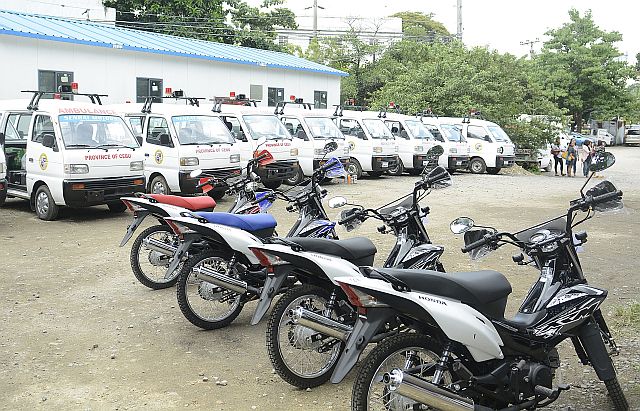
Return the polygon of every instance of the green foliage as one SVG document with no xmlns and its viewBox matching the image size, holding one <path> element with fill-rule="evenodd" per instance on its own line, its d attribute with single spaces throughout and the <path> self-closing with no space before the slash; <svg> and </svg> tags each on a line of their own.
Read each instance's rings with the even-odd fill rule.
<svg viewBox="0 0 640 411">
<path fill-rule="evenodd" d="M 587 120 L 593 112 L 601 114 L 627 104 L 626 83 L 636 73 L 627 63 L 620 60 L 621 53 L 614 44 L 623 38 L 618 32 L 607 32 L 600 29 L 594 22 L 590 11 L 581 16 L 577 10 L 571 9 L 569 13 L 570 21 L 559 28 L 550 30 L 545 34 L 551 37 L 544 45 L 541 52 L 535 56 L 535 62 L 544 74 L 545 87 L 552 90 L 555 102 L 572 114 L 578 131 L 580 131 L 583 120 Z"/>
<path fill-rule="evenodd" d="M 451 35 L 443 24 L 433 19 L 433 13 L 426 14 L 421 12 L 404 11 L 396 13 L 390 16 L 391 17 L 402 18 L 402 30 L 405 35 L 413 36 L 417 38 L 422 37 L 449 36 Z"/>
<path fill-rule="evenodd" d="M 289 9 L 278 7 L 284 0 L 264 0 L 260 7 L 253 7 L 241 0 L 175 0 L 171 1 L 161 0 L 103 0 L 104 7 L 116 7 L 118 25 L 154 32 L 265 49 L 280 51 L 284 48 L 275 43 L 276 35 L 275 28 L 297 29 L 294 14 Z"/>
<path fill-rule="evenodd" d="M 549 121 L 542 118 L 533 118 L 528 120 L 509 119 L 501 123 L 502 127 L 516 145 L 521 148 L 534 149 L 546 147 L 547 144 L 552 142 L 558 134 L 559 129 L 555 122 Z"/>
</svg>

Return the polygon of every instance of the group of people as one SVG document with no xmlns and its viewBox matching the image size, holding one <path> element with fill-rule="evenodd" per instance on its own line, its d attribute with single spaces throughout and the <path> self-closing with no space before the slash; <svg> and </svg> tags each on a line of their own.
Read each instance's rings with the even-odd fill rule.
<svg viewBox="0 0 640 411">
<path fill-rule="evenodd" d="M 567 171 L 566 175 L 572 177 L 576 177 L 577 164 L 579 160 L 582 164 L 582 172 L 585 178 L 589 176 L 589 167 L 596 152 L 604 148 L 604 142 L 600 141 L 597 146 L 590 140 L 586 139 L 580 148 L 576 144 L 576 139 L 572 137 L 567 147 L 563 145 L 561 139 L 558 137 L 550 150 L 555 162 L 554 168 L 555 172 L 555 176 L 558 176 L 558 165 L 560 169 L 560 175 L 565 176 L 564 165 L 566 164 Z"/>
</svg>

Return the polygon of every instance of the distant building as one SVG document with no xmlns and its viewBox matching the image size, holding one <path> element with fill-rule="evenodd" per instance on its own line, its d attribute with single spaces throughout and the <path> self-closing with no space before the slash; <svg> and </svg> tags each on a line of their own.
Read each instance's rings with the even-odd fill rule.
<svg viewBox="0 0 640 411">
<path fill-rule="evenodd" d="M 73 18 L 63 18 L 0 10 L 0 54 L 5 57 L 4 64 L 0 65 L 0 78 L 5 79 L 0 91 L 0 99 L 20 98 L 20 90 L 35 89 L 46 91 L 65 91 L 75 82 L 80 92 L 104 93 L 110 96 L 103 101 L 111 103 L 141 101 L 145 95 L 159 96 L 182 89 L 187 96 L 212 98 L 244 95 L 249 98 L 261 101 L 261 105 L 274 105 L 279 101 L 301 98 L 321 109 L 340 102 L 340 79 L 347 73 L 288 54 L 116 27 L 112 24 L 87 21 L 81 10 L 70 6 L 82 2 L 67 0 L 64 7 L 57 7 L 58 11 L 73 10 Z M 101 7 L 94 9 L 99 0 L 88 2 L 83 0 L 93 20 Z M 113 10 L 105 9 L 101 18 L 114 21 Z M 12 1 L 21 10 L 32 2 Z"/>
</svg>

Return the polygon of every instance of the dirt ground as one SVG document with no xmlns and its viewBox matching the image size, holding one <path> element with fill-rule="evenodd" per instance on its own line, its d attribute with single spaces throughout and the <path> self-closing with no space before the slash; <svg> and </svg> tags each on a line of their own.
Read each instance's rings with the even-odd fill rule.
<svg viewBox="0 0 640 411">
<path fill-rule="evenodd" d="M 154 292 L 138 283 L 131 272 L 128 247 L 117 248 L 132 215 L 111 215 L 105 207 L 63 211 L 58 222 L 40 222 L 24 201 L 11 199 L 0 211 L 0 313 L 0 408 L 5 409 L 127 409 L 290 410 L 348 410 L 355 370 L 339 385 L 326 385 L 305 392 L 291 387 L 274 374 L 265 349 L 265 322 L 251 328 L 249 321 L 254 305 L 250 304 L 229 328 L 208 332 L 197 329 L 184 319 L 178 307 L 174 288 Z M 513 313 L 538 274 L 530 268 L 516 266 L 509 257 L 517 251 L 506 247 L 475 263 L 459 252 L 462 240 L 448 230 L 450 220 L 461 215 L 473 217 L 477 223 L 511 231 L 530 226 L 566 211 L 569 200 L 577 197 L 583 178 L 561 178 L 544 173 L 540 175 L 485 175 L 455 174 L 452 188 L 433 192 L 422 204 L 431 206 L 429 229 L 433 241 L 447 247 L 443 260 L 448 271 L 490 268 L 503 272 L 514 285 L 508 311 Z M 636 329 L 615 326 L 614 310 L 639 298 L 640 276 L 636 259 L 640 201 L 640 148 L 613 148 L 618 164 L 603 173 L 625 192 L 625 211 L 599 216 L 581 226 L 590 233 L 582 261 L 589 283 L 610 290 L 603 311 L 617 337 L 622 354 L 615 359 L 621 382 L 634 409 L 640 409 L 640 339 Z M 590 368 L 582 367 L 568 344 L 561 349 L 563 362 L 559 381 L 575 385 L 552 408 L 605 410 L 609 408 L 604 388 Z M 356 185 L 331 184 L 326 187 L 332 195 L 344 195 L 352 202 L 375 207 L 410 191 L 416 177 L 361 179 Z M 368 222 L 352 233 L 338 232 L 343 237 L 368 236 L 377 244 L 379 264 L 393 245 L 393 236 L 377 234 L 375 221 Z M 280 202 L 273 208 L 281 232 L 286 232 L 295 219 Z M 230 201 L 221 201 L 220 210 L 226 209 Z M 337 216 L 337 210 L 329 210 L 330 216 Z M 226 379 L 227 385 L 215 384 Z"/>
</svg>

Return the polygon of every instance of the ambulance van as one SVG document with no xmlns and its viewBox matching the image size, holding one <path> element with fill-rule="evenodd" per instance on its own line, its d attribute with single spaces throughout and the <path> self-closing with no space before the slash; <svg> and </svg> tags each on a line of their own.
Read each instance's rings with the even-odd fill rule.
<svg viewBox="0 0 640 411">
<path fill-rule="evenodd" d="M 432 116 L 418 116 L 439 143 L 443 146 L 446 155 L 441 156 L 439 165 L 445 167 L 451 174 L 458 170 L 466 170 L 469 165 L 469 160 L 470 148 L 469 144 L 462 134 L 461 129 L 454 125 L 441 123 L 440 117 Z"/>
</svg>

